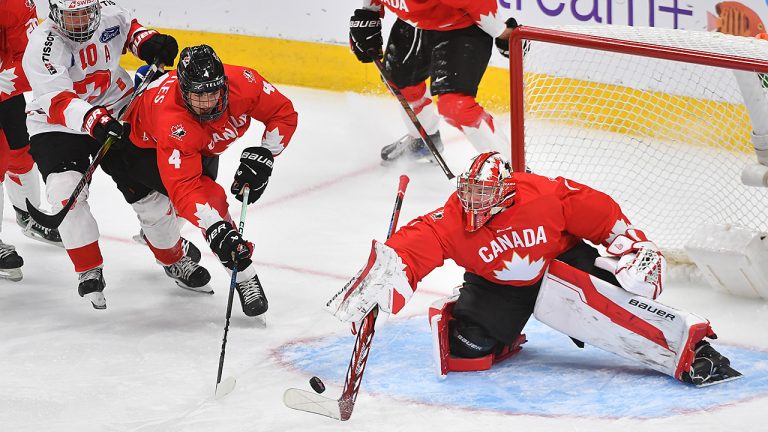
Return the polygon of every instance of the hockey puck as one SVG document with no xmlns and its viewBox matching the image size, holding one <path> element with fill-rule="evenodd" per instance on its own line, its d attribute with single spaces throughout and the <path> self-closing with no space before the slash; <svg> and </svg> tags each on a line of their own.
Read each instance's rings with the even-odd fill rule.
<svg viewBox="0 0 768 432">
<path fill-rule="evenodd" d="M 319 394 L 323 393 L 326 389 L 324 384 L 321 380 L 321 379 L 316 376 L 313 376 L 309 381 L 310 385 L 315 392 Z"/>
</svg>

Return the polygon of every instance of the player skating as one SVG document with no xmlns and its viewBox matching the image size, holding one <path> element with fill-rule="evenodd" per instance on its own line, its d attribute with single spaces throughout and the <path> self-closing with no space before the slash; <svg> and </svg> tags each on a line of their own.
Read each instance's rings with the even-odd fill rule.
<svg viewBox="0 0 768 432">
<path fill-rule="evenodd" d="M 384 56 L 384 65 L 396 87 L 400 89 L 438 150 L 444 148 L 440 138 L 438 112 L 451 125 L 460 129 L 479 152 L 508 148 L 509 141 L 494 123 L 493 117 L 475 100 L 479 84 L 489 62 L 495 40 L 500 51 L 508 57 L 508 40 L 510 32 L 517 24 L 512 18 L 506 23 L 498 17 L 498 4 L 496 0 L 454 1 L 450 3 L 436 0 L 424 1 L 404 0 L 392 3 L 379 0 L 363 0 L 363 7 L 356 10 L 350 20 L 350 45 L 358 60 L 364 63 L 371 62 L 370 50 L 382 56 L 381 16 L 385 7 L 399 17 L 391 29 Z M 402 158 L 423 159 L 431 154 L 408 117 L 403 117 L 409 132 L 397 141 L 382 148 L 381 157 L 386 162 Z M 437 95 L 437 112 L 432 104 L 431 95 Z M 426 86 L 426 78 L 430 78 L 430 90 Z"/>
<path fill-rule="evenodd" d="M 509 164 L 496 153 L 490 152 L 474 157 L 468 170 L 458 178 L 457 192 L 450 196 L 445 206 L 412 221 L 384 243 L 374 242 L 367 266 L 328 302 L 327 306 L 341 321 L 358 322 L 376 305 L 384 312 L 397 313 L 411 297 L 419 281 L 449 258 L 465 269 L 464 283 L 457 295 L 438 301 L 430 312 L 438 364 L 441 375 L 453 370 L 468 370 L 513 354 L 524 340 L 520 334 L 530 315 L 571 337 L 634 360 L 685 382 L 702 385 L 738 378 L 740 374 L 704 338 L 715 338 L 708 321 L 692 314 L 662 305 L 654 300 L 662 291 L 666 265 L 663 255 L 643 233 L 632 226 L 615 201 L 605 194 L 565 178 L 549 178 L 527 173 L 511 173 Z M 603 257 L 583 240 L 605 245 L 609 256 Z M 484 359 L 488 362 L 472 362 L 465 359 Z"/>
<path fill-rule="evenodd" d="M 58 230 L 45 228 L 32 220 L 26 208 L 26 198 L 36 205 L 40 206 L 40 189 L 39 172 L 28 152 L 29 148 L 29 137 L 26 127 L 25 99 L 23 93 L 31 90 L 21 65 L 23 54 L 28 41 L 28 35 L 38 24 L 35 6 L 33 2 L 25 0 L 3 0 L 1 4 L 3 12 L 0 16 L 0 214 L 4 204 L 3 193 L 4 185 L 15 212 L 17 224 L 22 227 L 24 234 L 31 238 L 62 247 Z M 0 242 L 0 276 L 19 281 L 22 276 L 20 267 L 24 262 L 12 246 Z"/>
<path fill-rule="evenodd" d="M 252 119 L 264 123 L 265 129 L 260 146 L 244 148 L 230 191 L 242 202 L 242 189 L 246 184 L 250 186 L 249 204 L 259 199 L 266 187 L 273 168 L 274 158 L 286 148 L 295 130 L 298 116 L 289 99 L 251 68 L 223 64 L 212 48 L 206 45 L 185 48 L 181 53 L 178 68 L 153 82 L 146 92 L 137 98 L 137 104 L 126 120 L 131 126 L 131 141 L 135 164 L 154 168 L 179 214 L 204 232 L 211 249 L 230 272 L 237 265 L 236 286 L 244 313 L 249 316 L 259 316 L 268 310 L 268 301 L 250 258 L 253 246 L 238 233 L 229 214 L 225 191 L 216 181 L 218 156 L 248 130 Z"/>
<path fill-rule="evenodd" d="M 62 209 L 100 147 L 110 136 L 119 137 L 124 133 L 123 125 L 116 119 L 127 104 L 133 91 L 131 77 L 119 64 L 120 55 L 127 50 L 148 63 L 156 61 L 171 66 L 179 49 L 174 38 L 143 27 L 128 12 L 111 1 L 83 0 L 50 0 L 50 15 L 32 34 L 23 58 L 23 66 L 32 88 L 33 99 L 27 106 L 27 125 L 31 138 L 31 153 L 45 180 L 47 197 L 54 212 Z M 197 289 L 206 285 L 210 278 L 208 272 L 184 254 L 176 217 L 168 198 L 140 182 L 143 173 L 124 166 L 117 152 L 108 152 L 101 165 L 136 212 L 144 234 L 155 257 L 163 266 L 167 275 L 184 288 Z M 100 231 L 87 203 L 88 191 L 86 186 L 59 227 L 63 243 L 79 277 L 78 294 L 88 298 L 96 309 L 105 309 L 103 261 L 98 241 Z"/>
</svg>

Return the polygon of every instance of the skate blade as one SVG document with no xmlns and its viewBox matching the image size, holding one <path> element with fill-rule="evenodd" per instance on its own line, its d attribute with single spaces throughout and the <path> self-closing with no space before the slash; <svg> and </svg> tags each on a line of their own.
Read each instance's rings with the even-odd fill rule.
<svg viewBox="0 0 768 432">
<path fill-rule="evenodd" d="M 207 284 L 203 286 L 199 287 L 191 287 L 179 281 L 175 281 L 177 285 L 178 286 L 183 289 L 194 292 L 199 293 L 213 295 L 214 293 L 213 289 L 208 286 Z"/>
<path fill-rule="evenodd" d="M 9 280 L 15 282 L 21 281 L 23 277 L 22 271 L 19 267 L 14 269 L 0 269 L 0 279 L 4 279 Z"/>
<path fill-rule="evenodd" d="M 229 376 L 217 384 L 215 391 L 214 399 L 220 399 L 224 397 L 233 391 L 236 384 L 236 380 L 233 376 Z"/>
<path fill-rule="evenodd" d="M 63 242 L 58 242 L 52 241 L 40 235 L 33 231 L 25 230 L 22 231 L 25 236 L 31 239 L 44 243 L 62 248 L 64 248 Z"/>
<path fill-rule="evenodd" d="M 730 374 L 726 377 L 713 377 L 708 381 L 695 386 L 698 387 L 706 387 L 710 386 L 724 383 L 742 378 L 744 376 L 739 372 L 735 370 L 731 369 Z"/>
<path fill-rule="evenodd" d="M 104 296 L 102 292 L 93 292 L 84 295 L 85 298 L 89 300 L 92 304 L 93 308 L 98 310 L 102 310 L 106 309 L 106 301 Z"/>
</svg>

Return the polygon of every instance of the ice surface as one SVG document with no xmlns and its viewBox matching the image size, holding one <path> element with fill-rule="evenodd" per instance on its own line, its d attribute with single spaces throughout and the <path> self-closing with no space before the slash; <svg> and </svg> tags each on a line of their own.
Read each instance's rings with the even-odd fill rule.
<svg viewBox="0 0 768 432">
<path fill-rule="evenodd" d="M 89 202 L 100 225 L 108 310 L 96 312 L 76 291 L 76 277 L 63 250 L 26 239 L 15 225 L 10 204 L 5 205 L 2 240 L 15 245 L 26 262 L 21 283 L 0 282 L 0 431 L 314 431 L 616 431 L 628 432 L 658 429 L 698 432 L 726 430 L 767 431 L 768 394 L 748 376 L 721 389 L 690 389 L 616 357 L 572 349 L 568 340 L 537 326 L 521 355 L 521 365 L 537 359 L 554 368 L 556 376 L 516 375 L 514 358 L 484 378 L 483 374 L 453 375 L 442 385 L 432 376 L 425 314 L 427 305 L 460 282 L 462 271 L 450 262 L 423 281 L 411 303 L 376 336 L 369 370 L 351 420 L 345 423 L 288 409 L 282 403 L 283 390 L 290 387 L 309 388 L 308 379 L 315 374 L 326 380 L 328 396 L 336 395 L 353 346 L 344 343 L 348 330 L 320 307 L 367 259 L 371 238 L 384 238 L 400 173 L 411 175 L 400 224 L 441 205 L 453 187 L 437 166 L 383 167 L 379 165 L 379 147 L 400 137 L 404 130 L 395 99 L 282 87 L 300 113 L 300 126 L 289 148 L 276 160 L 274 175 L 262 199 L 249 210 L 244 235 L 256 244 L 255 262 L 270 302 L 268 327 L 262 329 L 234 308 L 223 375 L 237 377 L 235 391 L 219 401 L 213 399 L 229 279 L 212 254 L 204 253 L 203 262 L 212 272 L 213 297 L 181 290 L 164 274 L 145 247 L 130 240 L 139 228 L 132 211 L 108 178 L 100 172 L 93 181 Z M 767 374 L 768 306 L 765 302 L 727 297 L 697 283 L 685 281 L 668 286 L 661 301 L 709 317 L 736 368 L 754 372 L 758 378 Z M 472 150 L 457 131 L 443 125 L 446 160 L 454 172 L 460 172 Z M 241 149 L 258 141 L 263 130 L 257 125 L 222 158 L 219 181 L 227 190 Z M 182 234 L 207 252 L 201 233 L 187 223 Z M 312 357 L 322 351 L 320 343 L 341 356 L 332 360 Z M 317 351 L 294 358 L 287 355 L 304 345 Z M 577 413 L 567 407 L 581 397 L 586 409 Z M 644 391 L 626 391 L 628 376 Z M 232 199 L 231 215 L 237 217 L 240 204 Z M 739 352 L 749 353 L 749 364 L 740 363 Z M 738 395 L 719 400 L 714 391 Z M 583 378 L 591 374 L 602 374 L 599 382 Z M 404 363 L 378 361 L 405 357 Z M 483 405 L 480 388 L 487 392 L 487 403 Z M 450 401 L 438 397 L 450 391 Z"/>
</svg>

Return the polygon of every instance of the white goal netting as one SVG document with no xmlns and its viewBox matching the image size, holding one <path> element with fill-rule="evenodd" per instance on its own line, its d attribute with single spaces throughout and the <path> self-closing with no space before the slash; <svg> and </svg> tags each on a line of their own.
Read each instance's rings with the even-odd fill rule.
<svg viewBox="0 0 768 432">
<path fill-rule="evenodd" d="M 768 231 L 768 189 L 744 186 L 740 181 L 741 169 L 756 160 L 750 139 L 751 125 L 740 90 L 730 69 L 532 41 L 524 60 L 525 136 L 525 163 L 537 174 L 572 178 L 610 194 L 619 202 L 630 219 L 664 249 L 670 260 L 687 262 L 683 246 L 695 230 L 705 224 L 727 223 Z M 558 30 L 745 58 L 768 60 L 768 41 L 713 33 L 647 28 L 603 26 L 598 27 L 568 26 Z M 758 84 L 758 92 L 765 92 Z"/>
</svg>

